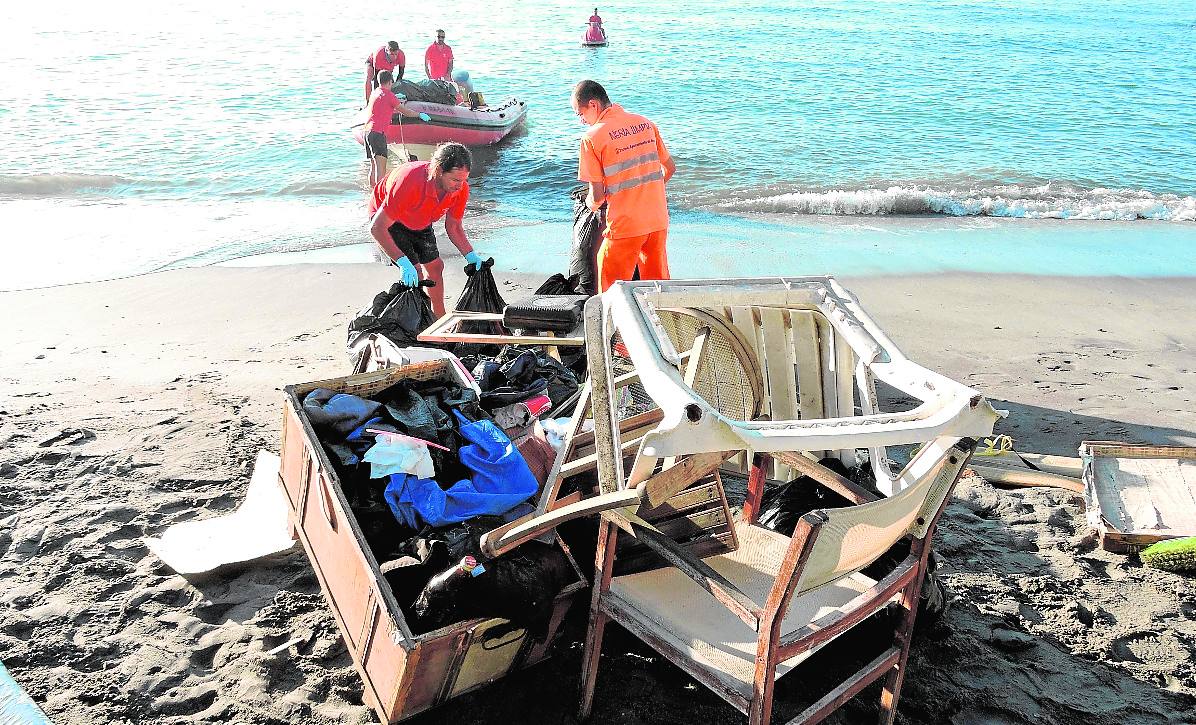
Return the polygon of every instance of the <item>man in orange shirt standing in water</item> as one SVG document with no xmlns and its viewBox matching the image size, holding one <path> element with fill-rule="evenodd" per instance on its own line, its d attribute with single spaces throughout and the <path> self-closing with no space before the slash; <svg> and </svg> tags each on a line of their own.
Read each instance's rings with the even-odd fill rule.
<svg viewBox="0 0 1196 725">
<path fill-rule="evenodd" d="M 403 282 L 409 286 L 416 286 L 421 278 L 433 281 L 435 285 L 427 290 L 434 313 L 439 317 L 444 315 L 443 262 L 440 257 L 432 224 L 444 217 L 446 234 L 468 263 L 480 270 L 483 261 L 467 239 L 462 222 L 469 194 L 468 178 L 472 163 L 471 151 L 460 143 L 445 143 L 438 147 L 429 162 L 409 162 L 396 167 L 374 188 L 370 200 L 371 234 L 395 265 L 401 269 Z M 419 264 L 422 274 L 417 272 L 415 264 Z"/>
<path fill-rule="evenodd" d="M 594 212 L 607 202 L 607 225 L 597 257 L 598 291 L 605 291 L 617 280 L 630 280 L 637 265 L 641 279 L 669 279 L 666 245 L 668 218 L 665 185 L 675 172 L 675 165 L 654 123 L 642 116 L 626 112 L 621 106 L 611 103 L 605 89 L 594 80 L 583 80 L 575 86 L 572 96 L 573 111 L 590 127 L 582 137 L 578 178 L 589 185 L 586 203 Z"/>
<path fill-rule="evenodd" d="M 444 42 L 445 36 L 445 30 L 436 30 L 437 36 L 436 41 L 428 47 L 425 53 L 425 71 L 428 79 L 450 81 L 453 68 L 453 55 L 452 48 Z"/>
</svg>

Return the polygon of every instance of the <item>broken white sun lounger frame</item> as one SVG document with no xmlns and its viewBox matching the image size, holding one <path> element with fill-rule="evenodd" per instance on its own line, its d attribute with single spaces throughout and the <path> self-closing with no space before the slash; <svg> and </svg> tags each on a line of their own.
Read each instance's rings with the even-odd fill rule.
<svg viewBox="0 0 1196 725">
<path fill-rule="evenodd" d="M 920 366 L 906 358 L 863 310 L 857 299 L 830 276 L 809 277 L 621 282 L 587 304 L 586 318 L 589 364 L 592 378 L 596 430 L 619 430 L 613 406 L 612 357 L 627 352 L 645 391 L 664 413 L 657 427 L 643 437 L 626 477 L 620 457 L 615 457 L 617 479 L 630 488 L 649 478 L 661 460 L 705 452 L 742 451 L 771 454 L 780 463 L 785 454 L 834 455 L 850 466 L 857 461 L 857 449 L 867 449 L 879 490 L 888 496 L 911 485 L 928 472 L 913 464 L 897 474 L 890 469 L 885 446 L 919 443 L 943 453 L 961 439 L 989 436 L 1000 414 L 977 391 Z M 658 315 L 659 310 L 697 310 L 721 319 L 741 340 L 734 346 L 756 356 L 742 367 L 759 373 L 765 393 L 764 420 L 731 419 L 687 384 L 683 371 L 693 351 L 675 349 Z M 883 413 L 875 391 L 877 379 L 920 402 L 914 409 Z M 785 471 L 788 479 L 801 474 L 802 465 Z M 609 344 L 616 332 L 624 349 Z M 915 456 L 928 462 L 940 456 Z"/>
</svg>

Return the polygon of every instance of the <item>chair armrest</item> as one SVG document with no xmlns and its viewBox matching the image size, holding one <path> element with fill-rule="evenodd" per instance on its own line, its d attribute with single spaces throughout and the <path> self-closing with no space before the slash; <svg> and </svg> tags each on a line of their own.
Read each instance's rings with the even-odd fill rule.
<svg viewBox="0 0 1196 725">
<path fill-rule="evenodd" d="M 852 627 L 888 603 L 896 594 L 902 590 L 919 571 L 919 559 L 911 555 L 884 578 L 840 608 L 826 614 L 782 638 L 780 644 L 781 656 L 786 659 L 830 640 Z"/>
<path fill-rule="evenodd" d="M 759 631 L 762 608 L 730 581 L 651 524 L 638 516 L 624 509 L 603 512 L 603 516 L 647 546 L 694 581 L 755 631 Z"/>
</svg>

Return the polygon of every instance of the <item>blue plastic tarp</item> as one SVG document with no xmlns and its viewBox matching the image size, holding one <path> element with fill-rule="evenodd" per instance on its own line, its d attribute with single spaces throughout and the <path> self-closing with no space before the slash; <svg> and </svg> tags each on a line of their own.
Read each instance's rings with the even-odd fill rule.
<svg viewBox="0 0 1196 725">
<path fill-rule="evenodd" d="M 435 480 L 402 473 L 391 474 L 385 490 L 386 499 L 397 520 L 412 528 L 421 528 L 421 522 L 437 527 L 460 522 L 479 515 L 501 515 L 533 496 L 538 488 L 538 482 L 521 455 L 502 430 L 489 421 L 470 422 L 457 411 L 453 411 L 460 423 L 459 433 L 470 443 L 461 447 L 459 453 L 462 463 L 474 473 L 472 479 L 463 479 L 444 491 Z"/>
</svg>

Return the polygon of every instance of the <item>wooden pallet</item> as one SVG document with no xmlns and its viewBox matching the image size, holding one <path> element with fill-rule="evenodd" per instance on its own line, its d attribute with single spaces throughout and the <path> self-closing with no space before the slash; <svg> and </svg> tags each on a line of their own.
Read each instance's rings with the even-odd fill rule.
<svg viewBox="0 0 1196 725">
<path fill-rule="evenodd" d="M 1103 442 L 1083 442 L 1080 448 L 1089 521 L 1098 532 L 1103 549 L 1116 552 L 1131 552 L 1165 539 L 1196 536 L 1196 448 L 1172 446 L 1142 446 Z"/>
</svg>

